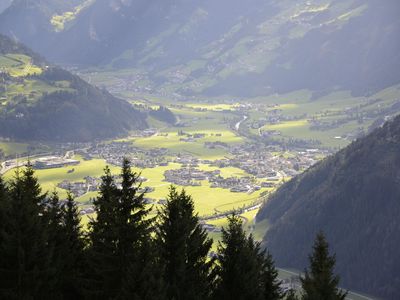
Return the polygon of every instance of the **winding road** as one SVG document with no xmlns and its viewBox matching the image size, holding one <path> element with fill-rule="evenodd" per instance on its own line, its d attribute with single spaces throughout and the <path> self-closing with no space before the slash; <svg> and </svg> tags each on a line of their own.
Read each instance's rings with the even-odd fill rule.
<svg viewBox="0 0 400 300">
<path fill-rule="evenodd" d="M 243 116 L 242 120 L 241 120 L 235 124 L 235 130 L 238 131 L 239 131 L 241 124 L 248 119 L 248 116 Z"/>
</svg>

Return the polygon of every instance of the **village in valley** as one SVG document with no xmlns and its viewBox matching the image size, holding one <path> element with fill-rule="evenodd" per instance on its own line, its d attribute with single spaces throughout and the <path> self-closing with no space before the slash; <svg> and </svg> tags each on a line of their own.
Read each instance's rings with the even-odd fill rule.
<svg viewBox="0 0 400 300">
<path fill-rule="evenodd" d="M 310 167 L 329 152 L 325 150 L 313 149 L 298 149 L 284 152 L 279 146 L 271 146 L 255 142 L 235 144 L 224 143 L 222 135 L 212 134 L 217 138 L 221 138 L 221 141 L 210 142 L 206 140 L 203 144 L 204 150 L 217 149 L 223 150 L 227 154 L 216 159 L 203 158 L 185 151 L 176 152 L 166 148 L 142 148 L 137 146 L 131 141 L 117 141 L 70 145 L 66 148 L 61 148 L 52 155 L 32 159 L 30 162 L 36 170 L 66 169 L 67 174 L 73 174 L 81 163 L 102 159 L 108 165 L 120 168 L 123 158 L 129 158 L 135 171 L 140 172 L 144 170 L 163 168 L 162 174 L 162 181 L 168 186 L 172 184 L 182 187 L 203 188 L 206 193 L 213 193 L 213 189 L 223 189 L 230 193 L 242 194 L 251 199 L 245 206 L 241 205 L 233 206 L 224 212 L 211 216 L 211 220 L 223 217 L 234 209 L 241 211 L 246 211 L 259 208 L 261 202 L 270 191 L 297 174 Z M 86 198 L 85 202 L 80 202 L 82 215 L 89 215 L 95 212 L 92 205 L 93 197 L 88 198 L 84 195 L 95 195 L 99 190 L 101 182 L 101 177 L 88 175 L 79 180 L 64 180 L 56 183 L 56 188 L 71 192 L 77 199 Z M 158 188 L 144 176 L 139 176 L 139 193 L 144 193 L 146 204 L 160 205 L 165 203 L 165 196 L 157 198 L 153 196 Z M 181 143 L 190 143 L 195 140 L 200 142 L 207 137 L 204 133 L 186 134 L 179 130 L 176 134 L 179 138 Z M 133 135 L 133 139 L 138 138 L 144 139 L 165 134 L 155 129 L 149 129 Z M 3 163 L 3 167 L 8 168 L 26 164 L 15 160 L 10 160 Z M 242 171 L 241 175 L 224 176 L 224 169 L 231 169 Z M 203 221 L 205 228 L 210 231 L 215 232 L 219 230 L 216 226 Z M 119 175 L 114 175 L 117 183 L 120 181 Z M 205 214 L 205 220 L 209 220 L 210 216 Z M 256 192 L 259 200 L 253 197 Z M 58 155 L 64 150 L 64 155 Z"/>
<path fill-rule="evenodd" d="M 364 124 L 364 129 L 357 124 L 344 134 L 339 130 L 334 129 L 336 123 L 329 125 L 322 116 L 330 117 L 335 113 L 327 109 L 319 111 L 314 115 L 303 113 L 300 106 L 292 104 L 276 104 L 275 100 L 268 102 L 244 102 L 230 101 L 198 103 L 181 101 L 159 102 L 144 99 L 130 102 L 150 113 L 154 107 L 165 106 L 176 118 L 175 123 L 168 123 L 149 114 L 147 129 L 133 132 L 119 139 L 86 143 L 62 143 L 53 145 L 33 155 L 18 157 L 7 157 L 1 164 L 1 174 L 10 174 L 13 169 L 29 163 L 36 169 L 39 179 L 50 192 L 55 190 L 64 198 L 67 192 L 72 193 L 79 205 L 82 216 L 90 216 L 94 213 L 93 202 L 99 191 L 104 167 L 109 165 L 117 183 L 120 179 L 118 173 L 124 158 L 129 159 L 134 170 L 138 174 L 139 182 L 138 193 L 144 193 L 145 202 L 156 210 L 166 202 L 169 186 L 174 185 L 187 190 L 193 197 L 203 225 L 211 232 L 218 232 L 220 227 L 217 221 L 236 211 L 244 218 L 252 219 L 261 205 L 276 188 L 309 168 L 322 159 L 365 132 L 365 128 L 369 123 Z M 353 122 L 359 108 L 349 109 L 343 108 L 341 122 Z M 40 148 L 36 145 L 30 145 L 31 149 Z M 364 114 L 362 118 L 367 119 L 369 114 Z"/>
</svg>

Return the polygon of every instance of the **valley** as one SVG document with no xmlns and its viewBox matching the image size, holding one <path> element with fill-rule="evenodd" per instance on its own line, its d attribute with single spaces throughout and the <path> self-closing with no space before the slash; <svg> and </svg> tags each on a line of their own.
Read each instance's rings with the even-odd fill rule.
<svg viewBox="0 0 400 300">
<path fill-rule="evenodd" d="M 45 253 L 56 268 L 76 245 L 78 256 L 64 266 L 77 273 L 59 272 L 54 284 L 44 277 L 40 284 L 49 287 L 48 291 L 35 283 L 25 298 L 47 298 L 53 290 L 67 299 L 80 297 L 69 295 L 71 285 L 86 298 L 86 283 L 80 283 L 81 274 L 95 284 L 90 288 L 102 298 L 127 298 L 130 293 L 136 294 L 136 281 L 143 283 L 144 299 L 255 299 L 261 299 L 274 282 L 285 291 L 291 290 L 297 294 L 276 295 L 270 299 L 337 299 L 341 288 L 359 292 L 342 296 L 348 299 L 398 299 L 400 261 L 398 257 L 400 175 L 399 171 L 400 89 L 400 6 L 398 0 L 190 0 L 109 0 L 1 0 L 0 9 L 0 203 L 0 245 L 8 236 L 9 249 L 2 247 L 2 257 L 14 256 L 18 238 L 33 263 L 39 263 L 37 253 Z M 326 256 L 327 270 L 322 276 L 310 260 L 310 274 L 316 279 L 332 277 L 331 297 L 325 296 L 326 284 L 318 291 L 299 277 L 299 270 L 305 270 L 311 248 L 315 257 Z M 205 268 L 195 277 L 179 272 L 187 267 L 194 251 Z M 224 294 L 223 271 L 238 266 L 228 278 L 235 279 Z M 7 271 L 19 274 L 24 261 L 17 255 Z M 55 241 L 66 232 L 74 232 L 77 243 Z M 48 194 L 42 197 L 25 171 L 34 173 L 42 190 Z M 193 292 L 191 296 L 174 295 L 175 282 L 184 283 L 179 292 Z M 134 198 L 131 178 L 136 178 L 140 197 Z M 102 177 L 109 167 L 108 186 L 102 185 Z M 268 250 L 273 258 L 258 256 L 262 249 Z M 157 226 L 147 221 L 149 217 L 159 217 Z M 205 285 L 196 285 L 197 279 L 206 276 Z M 62 248 L 59 262 L 52 254 Z M 223 263 L 232 251 L 233 263 Z M 7 259 L 0 262 L 0 269 L 6 269 Z M 173 186 L 188 193 L 174 193 Z M 167 261 L 177 269 L 169 272 Z M 45 248 L 31 247 L 33 243 L 40 243 Z M 364 292 L 381 298 L 363 297 Z M 244 251 L 236 257 L 236 248 Z M 17 281 L 10 278 L 10 288 Z M 47 296 L 38 296 L 42 289 Z"/>
<path fill-rule="evenodd" d="M 117 174 L 123 157 L 128 157 L 143 178 L 142 187 L 147 201 L 155 213 L 165 201 L 169 186 L 173 184 L 183 188 L 194 198 L 197 210 L 211 236 L 219 239 L 220 227 L 226 225 L 226 216 L 234 211 L 238 212 L 245 221 L 247 229 L 261 239 L 266 228 L 265 222 L 255 223 L 255 217 L 260 207 L 274 190 L 294 176 L 303 172 L 320 160 L 348 144 L 354 139 L 363 135 L 390 118 L 397 111 L 399 86 L 395 86 L 368 97 L 353 97 L 347 92 L 332 93 L 315 100 L 311 92 L 304 90 L 289 94 L 249 99 L 193 99 L 185 100 L 148 94 L 138 94 L 128 89 L 119 89 L 112 80 L 107 88 L 112 89 L 116 96 L 123 98 L 137 109 L 144 111 L 165 107 L 174 114 L 176 122 L 172 125 L 149 114 L 147 118 L 149 129 L 132 132 L 123 138 L 85 143 L 38 144 L 32 143 L 21 148 L 20 144 L 3 142 L 4 153 L 9 165 L 5 177 L 12 176 L 13 172 L 10 168 L 23 164 L 31 148 L 41 157 L 55 156 L 72 158 L 78 161 L 77 165 L 61 165 L 55 168 L 38 168 L 37 175 L 43 187 L 50 192 L 56 190 L 62 198 L 66 196 L 67 189 L 71 189 L 77 198 L 84 223 L 93 214 L 92 200 L 97 194 L 101 175 L 105 166 L 109 164 L 113 173 Z M 102 76 L 90 74 L 92 83 L 105 87 L 103 80 L 95 81 Z M 22 157 L 15 161 L 16 152 Z M 32 156 L 33 165 L 38 158 Z"/>
</svg>

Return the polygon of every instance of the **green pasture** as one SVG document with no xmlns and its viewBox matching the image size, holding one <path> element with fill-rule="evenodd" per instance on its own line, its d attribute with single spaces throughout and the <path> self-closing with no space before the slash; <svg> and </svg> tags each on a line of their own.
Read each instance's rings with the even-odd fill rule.
<svg viewBox="0 0 400 300">
<path fill-rule="evenodd" d="M 28 146 L 28 144 L 22 143 L 8 142 L 4 142 L 0 141 L 0 148 L 4 153 L 6 155 L 22 154 L 27 152 Z"/>
<path fill-rule="evenodd" d="M 41 184 L 43 191 L 49 191 L 47 192 L 57 191 L 62 199 L 66 196 L 66 191 L 62 189 L 57 188 L 57 184 L 65 180 L 73 182 L 84 181 L 84 177 L 88 176 L 99 177 L 103 174 L 104 169 L 106 165 L 105 161 L 101 159 L 97 159 L 86 161 L 76 158 L 80 160 L 80 164 L 75 166 L 69 166 L 61 168 L 40 170 L 36 170 L 35 172 L 40 184 Z M 15 173 L 15 170 L 11 170 L 4 175 L 5 179 L 9 179 L 13 177 Z M 81 202 L 88 201 L 91 195 L 85 195 L 87 198 L 78 198 L 77 200 Z M 119 172 L 119 168 L 110 166 L 110 169 L 115 173 Z M 68 171 L 72 170 L 73 169 L 75 170 L 70 173 Z"/>
<path fill-rule="evenodd" d="M 37 75 L 43 72 L 40 67 L 33 65 L 30 57 L 25 55 L 19 54 L 6 54 L 0 56 L 0 70 L 4 71 L 13 77 L 23 77 L 31 75 Z"/>
</svg>

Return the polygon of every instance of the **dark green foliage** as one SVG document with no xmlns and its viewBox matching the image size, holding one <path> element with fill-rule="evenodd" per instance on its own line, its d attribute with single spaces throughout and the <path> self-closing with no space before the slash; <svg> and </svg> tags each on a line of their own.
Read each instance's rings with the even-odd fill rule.
<svg viewBox="0 0 400 300">
<path fill-rule="evenodd" d="M 194 299 L 206 299 L 210 298 L 211 290 L 213 280 L 211 273 L 212 260 L 206 261 L 213 242 L 208 237 L 206 232 L 199 223 L 199 219 L 194 210 L 194 203 L 192 197 L 186 194 L 183 189 L 179 194 L 175 187 L 171 187 L 166 205 L 159 214 L 160 219 L 156 230 L 158 247 L 161 260 L 164 267 L 164 279 L 166 286 L 168 299 L 185 300 Z"/>
<path fill-rule="evenodd" d="M 44 203 L 43 220 L 46 227 L 47 237 L 47 253 L 51 266 L 51 274 L 48 280 L 48 284 L 53 288 L 51 292 L 51 297 L 55 297 L 60 298 L 60 286 L 59 277 L 62 273 L 63 258 L 62 252 L 64 244 L 64 238 L 62 228 L 62 222 L 63 217 L 59 199 L 58 195 L 55 191 L 50 197 L 44 199 Z"/>
<path fill-rule="evenodd" d="M 299 300 L 299 299 L 296 294 L 295 290 L 291 289 L 292 290 L 289 290 L 286 294 L 285 300 Z"/>
<path fill-rule="evenodd" d="M 2 241 L 3 235 L 2 231 L 5 227 L 6 223 L 6 213 L 9 209 L 9 208 L 8 191 L 6 186 L 1 176 L 0 177 L 0 245 L 2 245 Z"/>
<path fill-rule="evenodd" d="M 271 254 L 261 250 L 260 244 L 243 231 L 241 218 L 234 215 L 229 218 L 229 226 L 223 233 L 216 258 L 208 259 L 212 243 L 195 213 L 193 199 L 183 191 L 179 192 L 172 186 L 164 210 L 159 212 L 159 221 L 155 226 L 144 203 L 143 194 L 139 194 L 138 174 L 132 171 L 128 160 L 124 160 L 120 177 L 112 176 L 109 167 L 105 169 L 99 195 L 94 202 L 97 215 L 89 224 L 88 240 L 83 236 L 78 209 L 71 194 L 62 205 L 56 192 L 49 197 L 42 193 L 31 166 L 18 171 L 15 178 L 6 186 L 0 178 L 0 298 L 9 299 L 153 299 L 184 300 L 201 299 L 276 300 L 284 298 Z M 316 277 L 327 278 L 316 272 L 313 264 L 303 281 L 306 291 Z M 325 250 L 315 263 L 327 261 L 325 270 L 332 270 L 335 261 Z M 323 285 L 322 291 L 337 291 L 338 278 L 332 277 L 327 286 Z M 321 242 L 319 249 L 328 246 Z"/>
<path fill-rule="evenodd" d="M 139 175 L 132 172 L 129 161 L 124 159 L 121 175 L 122 179 L 121 188 L 118 188 L 108 167 L 105 171 L 100 189 L 100 195 L 94 203 L 98 218 L 90 222 L 90 236 L 91 246 L 89 253 L 91 260 L 91 267 L 94 276 L 89 291 L 93 297 L 106 299 L 111 298 L 142 298 L 159 289 L 158 280 L 154 279 L 153 272 L 149 274 L 150 268 L 154 266 L 153 256 L 149 255 L 152 251 L 150 239 L 150 227 L 151 223 L 147 218 L 149 211 L 145 206 L 143 194 L 138 194 L 137 180 Z M 156 284 L 150 287 L 148 283 Z"/>
<path fill-rule="evenodd" d="M 60 262 L 58 271 L 59 290 L 58 290 L 63 299 L 79 299 L 83 298 L 83 291 L 81 282 L 83 281 L 84 272 L 87 264 L 84 250 L 85 246 L 85 243 L 80 222 L 79 212 L 76 204 L 74 201 L 72 194 L 68 193 L 67 200 L 61 209 L 62 215 L 61 230 L 60 237 L 62 238 L 58 254 L 60 258 Z"/>
<path fill-rule="evenodd" d="M 8 210 L 5 213 L 5 218 L 1 228 L 0 267 L 0 298 L 9 299 L 43 299 L 51 293 L 52 287 L 49 281 L 52 274 L 50 267 L 51 259 L 49 252 L 47 230 L 47 225 L 43 219 L 45 195 L 42 193 L 32 168 L 29 166 L 22 171 L 17 171 L 16 176 L 9 184 Z"/>
<path fill-rule="evenodd" d="M 47 84 L 58 91 L 48 93 L 42 90 L 36 90 L 38 99 L 28 101 L 24 95 L 18 95 L 9 101 L 6 106 L 0 109 L 0 136 L 17 139 L 71 142 L 82 142 L 113 137 L 124 134 L 134 129 L 142 129 L 147 126 L 143 115 L 127 102 L 113 96 L 105 90 L 101 90 L 89 84 L 75 75 L 58 67 L 54 67 L 25 47 L 4 36 L 0 35 L 0 53 L 26 54 L 33 59 L 34 63 L 42 67 L 43 74 L 30 76 L 29 79 L 43 85 Z M 5 84 L 13 84 L 20 83 L 25 79 L 8 77 Z M 60 89 L 56 84 L 60 81 L 68 84 L 68 90 Z M 5 85 L 1 79 L 0 87 Z"/>
<path fill-rule="evenodd" d="M 399 254 L 400 236 L 400 174 L 399 170 L 400 160 L 400 116 L 369 135 L 356 141 L 345 149 L 319 163 L 303 174 L 286 183 L 274 194 L 260 211 L 256 220 L 268 219 L 270 226 L 265 238 L 266 245 L 279 266 L 298 269 L 304 269 L 307 264 L 307 256 L 318 230 L 322 230 L 330 241 L 337 258 L 337 271 L 344 287 L 391 299 L 400 299 L 400 290 L 396 288 L 400 282 L 400 258 Z"/>
<path fill-rule="evenodd" d="M 110 171 L 107 167 L 102 178 L 102 182 L 100 188 L 100 196 L 95 199 L 94 205 L 97 216 L 89 224 L 90 231 L 89 236 L 91 243 L 89 253 L 91 267 L 90 271 L 92 281 L 88 289 L 93 293 L 93 297 L 100 297 L 106 299 L 111 297 L 116 294 L 121 285 L 121 281 L 119 276 L 113 276 L 119 271 L 116 256 L 115 258 L 117 240 L 115 242 L 116 231 L 115 226 L 116 222 L 115 218 L 117 205 L 118 201 L 117 196 L 118 190 Z"/>
<path fill-rule="evenodd" d="M 273 300 L 282 299 L 283 294 L 280 287 L 280 282 L 278 279 L 278 272 L 275 267 L 274 262 L 272 256 L 269 252 L 260 252 L 260 250 L 256 250 L 259 252 L 259 256 L 260 264 L 262 268 L 261 275 L 262 282 L 264 285 L 264 295 L 261 299 L 268 300 Z M 260 244 L 256 243 L 258 249 L 259 245 Z"/>
<path fill-rule="evenodd" d="M 329 247 L 323 234 L 319 233 L 316 238 L 313 248 L 313 253 L 309 256 L 310 265 L 310 269 L 305 271 L 305 276 L 300 278 L 302 285 L 303 292 L 302 293 L 302 300 L 344 300 L 347 294 L 346 292 L 342 292 L 338 287 L 339 283 L 339 277 L 333 273 L 336 260 L 334 256 L 329 256 Z"/>
<path fill-rule="evenodd" d="M 155 109 L 150 110 L 149 114 L 156 119 L 173 125 L 174 124 L 177 122 L 176 116 L 172 113 L 173 112 L 166 107 L 162 106 L 161 105 L 158 109 L 154 110 Z"/>
<path fill-rule="evenodd" d="M 279 283 L 277 279 L 277 272 L 274 266 L 270 255 L 262 251 L 259 244 L 253 240 L 252 236 L 247 237 L 242 227 L 242 220 L 237 216 L 234 215 L 229 218 L 229 224 L 227 229 L 223 229 L 222 234 L 222 240 L 219 245 L 218 250 L 218 265 L 216 269 L 217 279 L 215 295 L 215 299 L 235 299 L 239 300 L 252 299 L 282 299 L 283 297 L 279 287 Z"/>
</svg>

